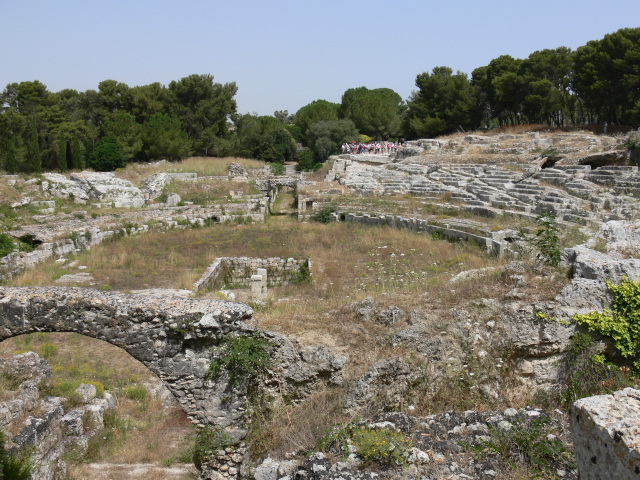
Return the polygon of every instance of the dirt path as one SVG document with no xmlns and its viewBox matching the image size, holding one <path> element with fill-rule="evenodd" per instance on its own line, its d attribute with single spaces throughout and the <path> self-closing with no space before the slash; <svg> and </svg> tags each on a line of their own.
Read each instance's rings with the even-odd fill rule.
<svg viewBox="0 0 640 480">
<path fill-rule="evenodd" d="M 73 467 L 72 474 L 75 478 L 90 478 L 96 480 L 130 480 L 134 479 L 155 480 L 185 480 L 194 478 L 193 475 L 197 473 L 194 465 L 184 464 L 178 464 L 171 467 L 163 467 L 152 464 L 145 463 L 123 464 L 99 463 L 93 463 L 91 464 L 84 464 Z"/>
</svg>

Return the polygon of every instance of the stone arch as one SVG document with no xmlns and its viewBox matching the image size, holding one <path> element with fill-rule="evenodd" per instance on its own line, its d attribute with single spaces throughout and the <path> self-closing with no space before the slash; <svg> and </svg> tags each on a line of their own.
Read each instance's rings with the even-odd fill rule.
<svg viewBox="0 0 640 480">
<path fill-rule="evenodd" d="M 71 287 L 0 287 L 0 341 L 19 335 L 34 332 L 74 332 L 104 341 L 122 348 L 156 375 L 171 392 L 192 421 L 201 425 L 213 424 L 242 434 L 243 418 L 246 407 L 245 389 L 233 387 L 228 375 L 223 375 L 214 381 L 206 377 L 206 373 L 213 355 L 212 350 L 220 346 L 228 335 L 252 335 L 256 330 L 249 322 L 253 317 L 253 310 L 245 304 L 214 300 L 154 297 Z M 292 401 L 301 400 L 321 385 L 340 385 L 344 380 L 342 370 L 347 357 L 334 355 L 322 347 L 307 347 L 297 350 L 285 336 L 271 332 L 260 332 L 275 348 L 272 354 L 274 367 L 261 386 L 263 393 L 284 396 Z"/>
<path fill-rule="evenodd" d="M 227 404 L 221 405 L 222 393 L 228 388 L 225 382 L 217 384 L 207 379 L 205 374 L 211 358 L 211 348 L 219 343 L 232 331 L 252 329 L 243 323 L 252 317 L 253 311 L 248 306 L 228 302 L 186 299 L 161 299 L 148 296 L 99 291 L 90 289 L 59 287 L 44 287 L 24 288 L 0 287 L 0 341 L 19 335 L 35 332 L 74 332 L 104 341 L 123 349 L 153 372 L 171 392 L 192 421 L 202 424 L 215 424 L 226 427 L 235 424 L 243 412 Z"/>
</svg>

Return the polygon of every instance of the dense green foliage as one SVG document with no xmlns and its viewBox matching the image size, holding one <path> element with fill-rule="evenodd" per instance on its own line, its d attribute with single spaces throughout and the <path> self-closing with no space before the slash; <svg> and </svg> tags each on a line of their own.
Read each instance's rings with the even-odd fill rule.
<svg viewBox="0 0 640 480">
<path fill-rule="evenodd" d="M 67 145 L 64 134 L 64 132 L 61 128 L 59 132 L 58 151 L 58 167 L 61 172 L 67 171 L 67 160 L 66 156 L 67 152 Z"/>
<path fill-rule="evenodd" d="M 0 257 L 3 257 L 12 252 L 15 248 L 15 243 L 12 237 L 4 233 L 0 235 Z"/>
<path fill-rule="evenodd" d="M 350 119 L 360 132 L 374 138 L 386 138 L 400 134 L 401 125 L 399 113 L 402 102 L 401 96 L 389 88 L 382 88 L 370 90 L 365 87 L 360 87 L 353 89 L 349 89 L 342 95 L 342 101 L 339 111 L 341 118 Z"/>
<path fill-rule="evenodd" d="M 273 347 L 266 339 L 253 336 L 241 336 L 227 339 L 222 349 L 221 355 L 212 360 L 207 373 L 207 377 L 214 378 L 218 376 L 221 372 L 223 366 L 229 373 L 231 382 L 235 385 L 239 385 L 254 377 L 264 374 L 271 364 L 271 352 Z"/>
<path fill-rule="evenodd" d="M 465 74 L 458 72 L 454 75 L 451 69 L 447 67 L 435 67 L 431 75 L 424 73 L 417 76 L 416 83 L 418 90 L 412 94 L 409 100 L 409 108 L 407 118 L 409 131 L 417 137 L 432 137 L 459 129 L 463 130 L 475 127 L 478 123 L 476 118 L 475 101 L 471 85 Z"/>
<path fill-rule="evenodd" d="M 629 280 L 625 277 L 617 286 L 610 281 L 606 283 L 613 296 L 612 309 L 605 308 L 602 313 L 594 311 L 587 314 L 574 315 L 574 319 L 581 325 L 592 331 L 605 336 L 611 339 L 616 350 L 624 358 L 634 360 L 634 367 L 640 371 L 640 360 L 637 360 L 638 354 L 638 343 L 640 339 L 640 280 L 634 281 Z"/>
<path fill-rule="evenodd" d="M 144 125 L 142 136 L 145 152 L 148 158 L 153 159 L 159 159 L 178 160 L 189 155 L 192 143 L 187 134 L 181 127 L 180 121 L 176 115 L 160 113 L 154 113 Z"/>
<path fill-rule="evenodd" d="M 247 115 L 237 115 L 235 122 L 237 126 L 237 134 L 228 153 L 233 153 L 243 157 L 256 158 L 269 162 L 278 163 L 293 160 L 296 152 L 296 143 L 291 134 L 277 117 Z"/>
<path fill-rule="evenodd" d="M 218 84 L 210 74 L 190 75 L 163 86 L 159 83 L 132 87 L 112 79 L 101 81 L 97 89 L 80 92 L 70 89 L 52 93 L 38 80 L 8 84 L 0 95 L 0 167 L 9 172 L 33 172 L 80 167 L 90 159 L 94 145 L 107 136 L 117 140 L 127 161 L 147 161 L 161 158 L 176 159 L 192 154 L 206 156 L 250 156 L 278 163 L 295 160 L 296 142 L 310 147 L 315 156 L 313 163 L 303 156 L 306 170 L 326 159 L 347 135 L 337 137 L 337 121 L 351 122 L 356 133 L 374 139 L 429 137 L 456 131 L 515 124 L 538 123 L 561 127 L 569 125 L 640 125 L 640 28 L 626 28 L 592 41 L 574 51 L 566 47 L 536 51 L 523 60 L 504 54 L 473 70 L 470 77 L 443 65 L 415 76 L 416 89 L 404 103 L 399 95 L 389 88 L 350 88 L 345 91 L 339 104 L 320 99 L 303 106 L 293 116 L 285 110 L 276 111 L 272 118 L 238 114 L 234 97 L 237 91 L 236 83 Z M 64 135 L 67 152 L 63 157 L 60 131 Z"/>
<path fill-rule="evenodd" d="M 295 116 L 294 124 L 300 129 L 302 141 L 306 142 L 308 129 L 315 123 L 327 121 L 334 121 L 339 119 L 338 112 L 341 105 L 322 100 L 316 100 L 298 110 Z"/>
<path fill-rule="evenodd" d="M 120 147 L 115 139 L 109 137 L 105 137 L 97 143 L 91 154 L 89 162 L 90 167 L 97 171 L 111 171 L 125 166 L 125 159 Z"/>
<path fill-rule="evenodd" d="M 323 162 L 327 160 L 330 155 L 340 152 L 341 146 L 344 142 L 350 142 L 358 139 L 358 132 L 353 122 L 347 118 L 342 120 L 324 121 L 316 122 L 308 129 L 306 134 L 308 146 L 314 154 L 315 162 Z"/>
<path fill-rule="evenodd" d="M 80 143 L 76 132 L 73 137 L 72 154 L 73 168 L 80 170 L 83 168 L 83 161 L 82 152 L 80 147 Z"/>
</svg>

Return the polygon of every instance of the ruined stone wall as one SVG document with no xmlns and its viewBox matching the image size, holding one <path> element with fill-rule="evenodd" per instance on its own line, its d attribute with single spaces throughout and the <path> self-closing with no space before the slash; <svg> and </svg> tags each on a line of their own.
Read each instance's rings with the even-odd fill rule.
<svg viewBox="0 0 640 480">
<path fill-rule="evenodd" d="M 235 385 L 230 380 L 230 375 L 224 370 L 214 379 L 207 377 L 207 371 L 211 361 L 229 336 L 261 336 L 273 346 L 272 360 L 277 367 L 262 380 L 262 392 L 275 398 L 283 395 L 294 400 L 304 398 L 319 386 L 343 383 L 342 369 L 347 358 L 335 356 L 321 347 L 306 347 L 299 352 L 285 336 L 271 332 L 259 331 L 250 323 L 254 311 L 246 305 L 222 301 L 172 298 L 164 299 L 143 295 L 135 295 L 80 288 L 50 287 L 18 288 L 0 287 L 0 341 L 14 336 L 38 331 L 73 332 L 106 341 L 122 348 L 152 371 L 172 393 L 188 416 L 196 423 L 217 425 L 235 431 L 242 426 L 246 403 L 247 384 Z"/>
<path fill-rule="evenodd" d="M 303 266 L 310 268 L 310 259 L 281 258 L 277 257 L 263 258 L 237 257 L 222 257 L 215 260 L 200 279 L 194 285 L 194 290 L 196 291 L 208 288 L 219 288 L 225 283 L 242 288 L 249 288 L 251 284 L 251 276 L 257 274 L 259 269 L 267 269 L 267 283 L 269 287 L 288 284 L 292 276 L 298 273 Z"/>
<path fill-rule="evenodd" d="M 492 237 L 464 231 L 443 226 L 431 224 L 426 220 L 418 218 L 409 218 L 400 216 L 390 215 L 371 216 L 367 214 L 359 215 L 352 213 L 342 215 L 334 214 L 334 218 L 338 221 L 342 219 L 344 222 L 358 223 L 371 226 L 387 226 L 393 228 L 399 228 L 406 229 L 417 232 L 423 232 L 434 235 L 440 235 L 445 239 L 452 241 L 462 240 L 475 242 L 489 253 L 497 254 L 502 257 L 507 251 L 508 243 Z"/>
<path fill-rule="evenodd" d="M 115 398 L 106 391 L 101 399 L 96 397 L 97 391 L 95 385 L 83 384 L 76 390 L 78 394 L 78 404 L 65 412 L 64 398 L 46 396 L 40 397 L 39 386 L 51 376 L 51 366 L 32 351 L 9 357 L 0 357 L 0 373 L 21 382 L 16 389 L 3 392 L 8 399 L 0 404 L 0 430 L 5 434 L 12 431 L 18 433 L 9 436 L 6 448 L 13 452 L 29 453 L 33 469 L 31 478 L 42 480 L 53 480 L 65 477 L 66 467 L 64 459 L 65 454 L 72 450 L 79 453 L 87 450 L 89 438 L 99 433 L 104 427 L 104 416 L 106 412 L 115 408 Z"/>
<path fill-rule="evenodd" d="M 104 241 L 115 237 L 136 235 L 149 230 L 149 225 L 154 223 L 153 230 L 158 231 L 201 227 L 211 223 L 238 222 L 264 222 L 267 212 L 267 197 L 257 196 L 242 202 L 230 203 L 203 208 L 177 207 L 167 208 L 162 204 L 155 210 L 152 204 L 149 210 L 144 211 L 138 216 L 126 216 L 135 221 L 123 222 L 137 225 L 133 226 L 103 226 L 87 227 L 66 232 L 67 238 L 41 243 L 31 252 L 13 252 L 0 259 L 0 279 L 10 279 L 25 269 L 52 258 L 60 258 L 100 244 Z"/>
</svg>

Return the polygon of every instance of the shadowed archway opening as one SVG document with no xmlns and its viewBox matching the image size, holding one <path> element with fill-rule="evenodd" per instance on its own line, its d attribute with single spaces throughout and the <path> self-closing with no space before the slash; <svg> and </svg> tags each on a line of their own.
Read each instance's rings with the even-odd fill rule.
<svg viewBox="0 0 640 480">
<path fill-rule="evenodd" d="M 111 472 L 111 478 L 128 478 L 125 472 L 131 469 L 131 464 L 146 464 L 149 469 L 159 468 L 152 478 L 187 478 L 173 472 L 164 476 L 163 470 L 166 466 L 189 461 L 189 439 L 193 432 L 189 419 L 171 393 L 149 369 L 122 349 L 107 342 L 76 333 L 40 332 L 15 336 L 0 342 L 0 356 L 4 357 L 29 351 L 35 352 L 51 365 L 52 374 L 50 379 L 41 383 L 38 389 L 41 398 L 49 395 L 63 398 L 65 413 L 79 406 L 75 389 L 81 384 L 93 384 L 97 389 L 99 395 L 104 391 L 113 395 L 116 405 L 115 411 L 105 417 L 105 430 L 90 439 L 87 453 L 80 455 L 68 454 L 66 460 L 69 467 L 69 479 L 96 478 L 89 464 L 104 464 L 104 472 Z"/>
</svg>

